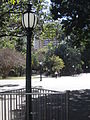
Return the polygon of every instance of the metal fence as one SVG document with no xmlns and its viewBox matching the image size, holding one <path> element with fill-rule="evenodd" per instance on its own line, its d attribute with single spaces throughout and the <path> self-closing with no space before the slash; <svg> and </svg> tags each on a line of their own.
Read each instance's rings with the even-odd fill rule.
<svg viewBox="0 0 90 120">
<path fill-rule="evenodd" d="M 68 120 L 68 96 L 67 92 L 62 92 L 62 93 L 60 92 L 48 90 L 35 88 L 32 88 L 32 92 L 31 94 L 27 94 L 25 93 L 25 89 L 21 89 L 17 90 L 9 91 L 2 93 L 0 93 L 0 120 L 25 120 L 25 112 L 26 110 L 25 111 L 26 99 L 26 95 L 31 95 L 32 97 L 32 119 L 35 120 Z"/>
</svg>

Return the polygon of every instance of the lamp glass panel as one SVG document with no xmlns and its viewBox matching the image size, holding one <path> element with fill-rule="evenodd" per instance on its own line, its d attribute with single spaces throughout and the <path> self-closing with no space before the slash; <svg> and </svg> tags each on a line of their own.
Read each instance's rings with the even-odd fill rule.
<svg viewBox="0 0 90 120">
<path fill-rule="evenodd" d="M 33 13 L 29 13 L 29 27 L 32 28 L 34 23 L 34 14 Z"/>
<path fill-rule="evenodd" d="M 35 15 L 35 19 L 34 28 L 36 27 L 37 21 L 37 15 Z"/>
<path fill-rule="evenodd" d="M 25 13 L 24 16 L 24 23 L 26 28 L 28 28 L 28 13 Z"/>
<path fill-rule="evenodd" d="M 40 65 L 42 65 L 42 62 L 40 62 Z"/>
<path fill-rule="evenodd" d="M 30 13 L 26 12 L 28 13 L 24 13 L 22 19 L 22 23 L 23 27 L 28 28 L 35 28 L 35 27 L 37 23 L 37 17 L 34 13 Z M 29 17 L 29 18 L 28 19 L 28 17 Z"/>
<path fill-rule="evenodd" d="M 22 23 L 23 27 L 25 27 L 24 24 L 23 17 L 25 16 L 22 16 Z"/>
</svg>

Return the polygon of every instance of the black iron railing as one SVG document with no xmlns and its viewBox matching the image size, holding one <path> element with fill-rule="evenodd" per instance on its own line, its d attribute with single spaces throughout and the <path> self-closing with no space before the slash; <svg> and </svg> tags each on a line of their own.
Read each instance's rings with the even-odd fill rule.
<svg viewBox="0 0 90 120">
<path fill-rule="evenodd" d="M 32 93 L 25 93 L 25 89 L 14 90 L 5 92 L 4 93 L 0 93 L 0 120 L 25 120 L 25 113 L 26 95 L 31 95 L 32 97 L 32 116 L 33 120 L 68 120 L 68 97 L 67 92 L 62 92 L 62 93 L 60 92 L 48 90 L 35 88 L 32 88 Z"/>
</svg>

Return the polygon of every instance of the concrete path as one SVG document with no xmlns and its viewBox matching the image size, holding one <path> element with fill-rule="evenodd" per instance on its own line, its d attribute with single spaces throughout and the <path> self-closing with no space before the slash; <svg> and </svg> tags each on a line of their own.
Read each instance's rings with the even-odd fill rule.
<svg viewBox="0 0 90 120">
<path fill-rule="evenodd" d="M 36 76 L 32 78 L 32 86 L 34 87 L 38 87 L 46 89 L 61 91 L 70 90 L 75 90 L 86 89 L 90 89 L 90 73 L 86 74 L 81 74 L 77 76 L 67 76 L 55 78 L 47 77 L 43 77 L 41 82 L 39 76 Z M 8 80 L 0 80 L 0 92 L 5 91 L 18 89 L 23 88 L 25 88 L 25 79 L 20 80 L 16 79 L 18 80 L 12 80 L 6 79 Z"/>
</svg>

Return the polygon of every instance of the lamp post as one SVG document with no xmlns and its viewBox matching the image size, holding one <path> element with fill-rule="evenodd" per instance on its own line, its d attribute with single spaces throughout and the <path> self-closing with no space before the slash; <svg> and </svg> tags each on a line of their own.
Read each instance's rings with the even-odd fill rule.
<svg viewBox="0 0 90 120">
<path fill-rule="evenodd" d="M 27 35 L 27 44 L 26 59 L 26 94 L 27 92 L 26 99 L 26 114 L 25 118 L 26 116 L 25 120 L 32 120 L 32 97 L 30 93 L 29 95 L 27 94 L 32 92 L 31 87 L 31 75 L 32 71 L 31 66 L 31 40 L 32 32 L 35 27 L 37 23 L 37 17 L 31 10 L 32 4 L 28 4 L 28 8 L 26 12 L 23 13 L 22 18 L 22 24 L 26 31 Z"/>
<path fill-rule="evenodd" d="M 42 81 L 42 62 L 40 62 L 40 81 Z"/>
</svg>

